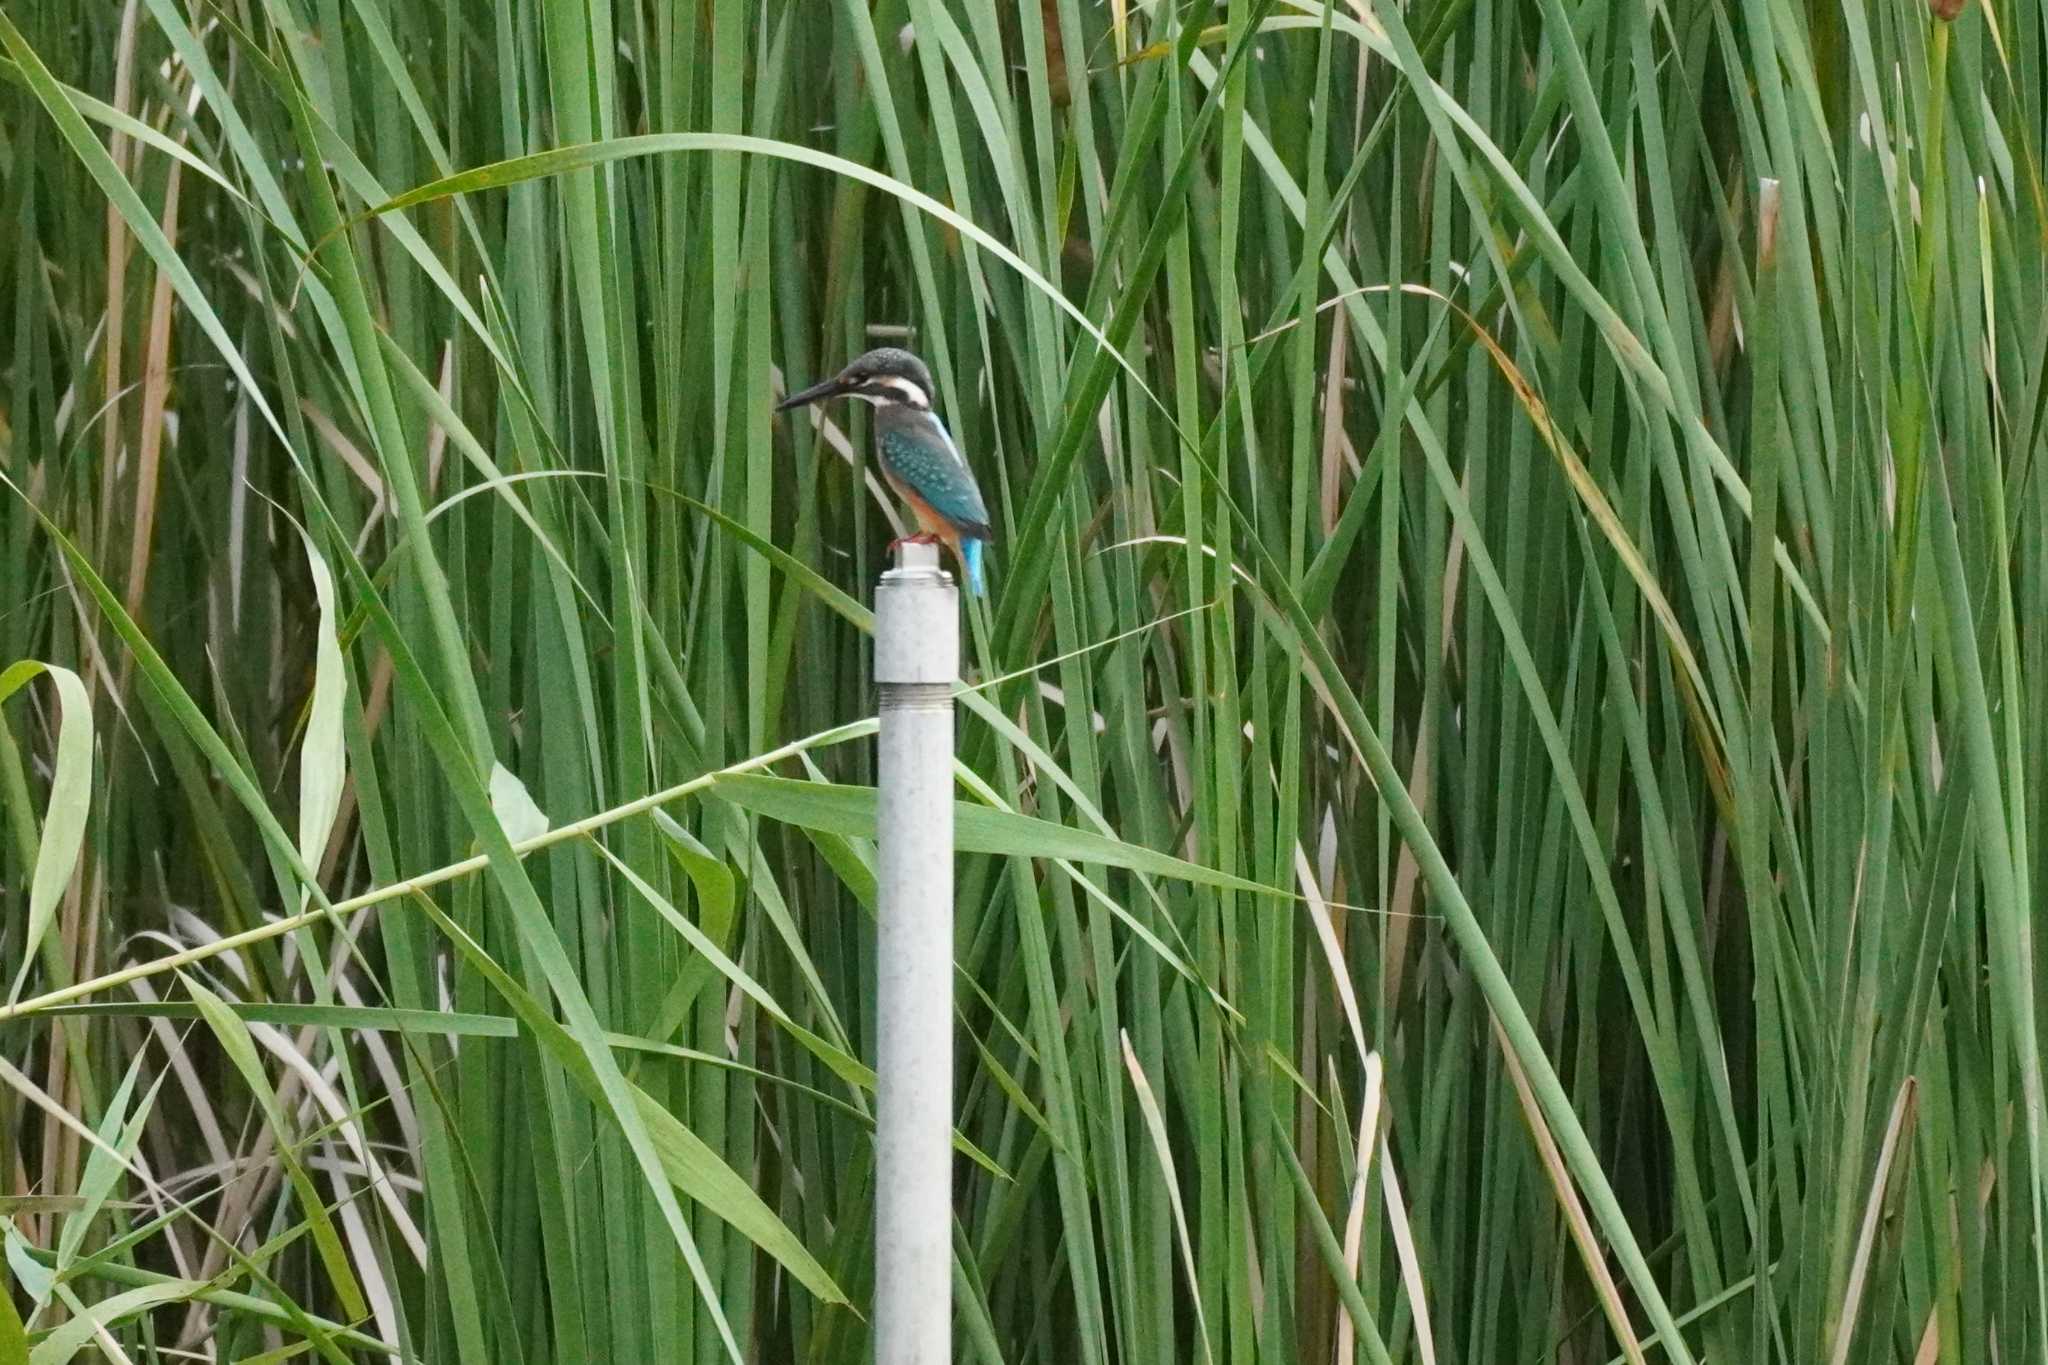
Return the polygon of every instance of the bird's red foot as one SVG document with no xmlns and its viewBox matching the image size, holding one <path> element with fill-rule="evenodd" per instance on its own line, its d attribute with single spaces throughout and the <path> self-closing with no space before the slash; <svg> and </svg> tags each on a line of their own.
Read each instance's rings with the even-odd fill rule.
<svg viewBox="0 0 2048 1365">
<path fill-rule="evenodd" d="M 887 547 L 887 551 L 892 554 L 901 546 L 906 544 L 925 545 L 930 545 L 938 543 L 938 538 L 935 533 L 927 532 L 921 532 L 910 536 L 897 538 L 890 541 Z"/>
</svg>

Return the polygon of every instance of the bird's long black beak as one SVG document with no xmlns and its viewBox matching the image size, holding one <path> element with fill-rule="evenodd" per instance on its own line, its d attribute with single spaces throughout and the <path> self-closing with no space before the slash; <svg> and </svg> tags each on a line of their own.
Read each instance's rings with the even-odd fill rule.
<svg viewBox="0 0 2048 1365">
<path fill-rule="evenodd" d="M 776 412 L 785 412 L 789 410 L 839 396 L 851 390 L 853 386 L 836 377 L 824 381 L 785 397 L 776 407 Z"/>
</svg>

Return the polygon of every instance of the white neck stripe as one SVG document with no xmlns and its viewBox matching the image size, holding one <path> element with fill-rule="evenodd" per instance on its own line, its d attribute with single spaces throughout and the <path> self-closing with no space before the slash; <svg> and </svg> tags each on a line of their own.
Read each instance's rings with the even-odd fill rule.
<svg viewBox="0 0 2048 1365">
<path fill-rule="evenodd" d="M 924 390 L 913 381 L 899 376 L 880 376 L 871 381 L 873 385 L 890 389 L 901 395 L 904 402 L 910 406 L 921 409 L 930 409 L 930 400 Z"/>
</svg>

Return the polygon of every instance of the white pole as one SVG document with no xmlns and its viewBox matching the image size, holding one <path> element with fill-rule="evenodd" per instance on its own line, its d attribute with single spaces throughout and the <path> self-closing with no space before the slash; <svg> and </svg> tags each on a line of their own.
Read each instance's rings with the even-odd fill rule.
<svg viewBox="0 0 2048 1365">
<path fill-rule="evenodd" d="M 876 596 L 876 678 L 879 685 L 878 835 L 879 839 L 876 1264 L 873 1329 L 876 1365 L 949 1365 L 951 1357 L 953 844 L 953 686 L 958 674 L 958 595 L 951 578 L 939 568 L 937 546 L 909 544 L 898 547 L 897 567 L 883 575 Z"/>
</svg>

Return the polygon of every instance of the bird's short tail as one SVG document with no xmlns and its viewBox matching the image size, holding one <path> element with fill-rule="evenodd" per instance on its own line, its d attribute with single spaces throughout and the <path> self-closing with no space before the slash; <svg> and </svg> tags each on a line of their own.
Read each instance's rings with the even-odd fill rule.
<svg viewBox="0 0 2048 1365">
<path fill-rule="evenodd" d="M 960 544 L 961 559 L 966 570 L 970 592 L 978 597 L 986 594 L 983 562 L 986 542 L 978 538 L 964 538 Z"/>
</svg>

